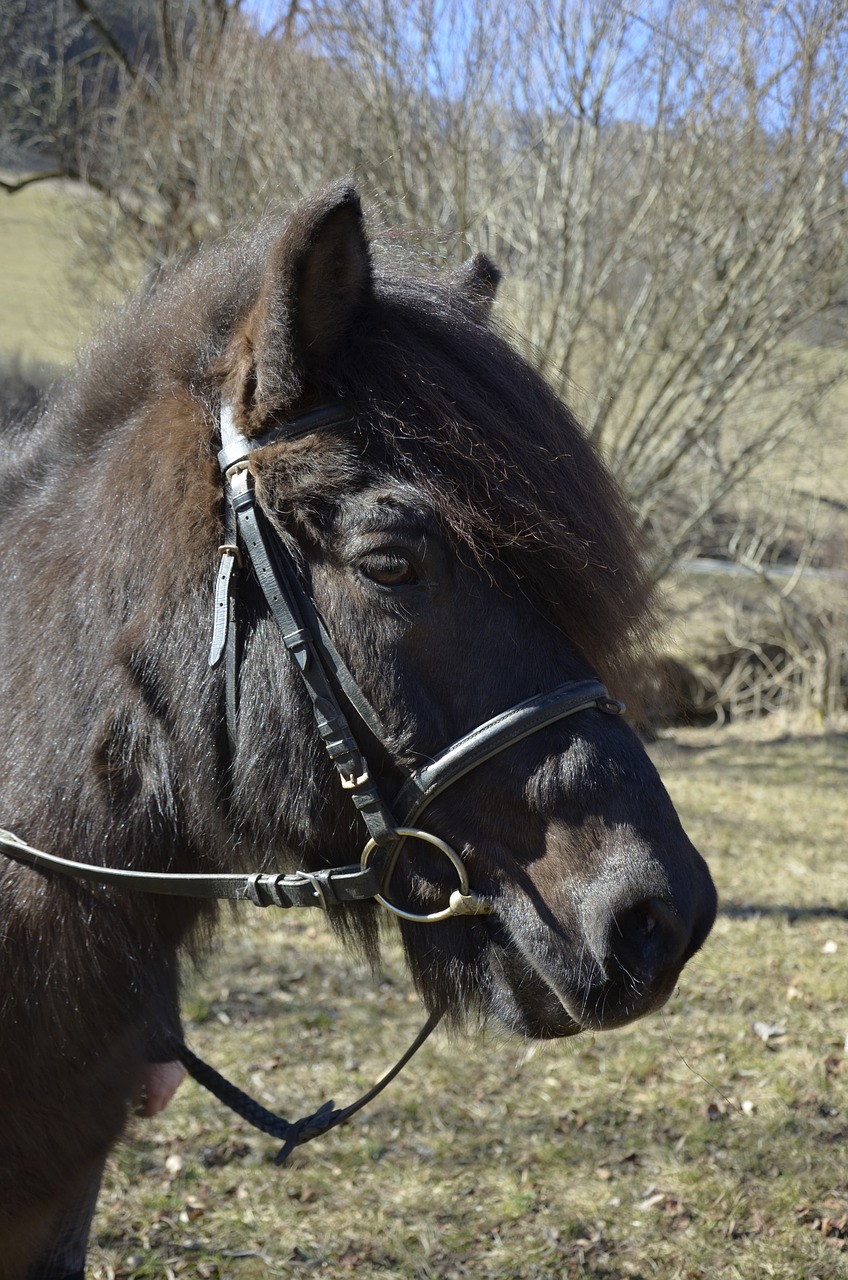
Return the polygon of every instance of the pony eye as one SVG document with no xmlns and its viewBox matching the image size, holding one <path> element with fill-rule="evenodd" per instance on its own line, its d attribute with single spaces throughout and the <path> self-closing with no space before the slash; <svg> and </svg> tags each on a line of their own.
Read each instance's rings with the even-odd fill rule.
<svg viewBox="0 0 848 1280">
<path fill-rule="evenodd" d="M 392 552 L 379 552 L 370 554 L 362 560 L 360 567 L 363 574 L 370 580 L 380 585 L 390 587 L 415 584 L 419 577 L 410 559 L 400 553 Z"/>
</svg>

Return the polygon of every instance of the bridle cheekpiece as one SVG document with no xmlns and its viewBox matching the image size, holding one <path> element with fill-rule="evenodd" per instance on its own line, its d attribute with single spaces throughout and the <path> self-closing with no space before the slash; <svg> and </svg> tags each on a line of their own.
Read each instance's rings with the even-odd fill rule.
<svg viewBox="0 0 848 1280">
<path fill-rule="evenodd" d="M 501 713 L 458 740 L 420 769 L 409 772 L 392 809 L 383 798 L 339 700 L 351 710 L 388 755 L 387 734 L 378 716 L 335 648 L 298 575 L 297 567 L 257 503 L 250 460 L 255 452 L 270 445 L 286 443 L 327 428 L 348 430 L 354 423 L 354 411 L 346 402 L 321 406 L 249 440 L 239 431 L 231 404 L 224 402 L 221 409 L 221 448 L 218 459 L 225 485 L 225 540 L 220 547 L 210 667 L 225 660 L 228 739 L 233 755 L 237 749 L 239 636 L 236 606 L 238 577 L 248 562 L 309 697 L 318 732 L 344 789 L 363 820 L 369 836 L 358 865 L 294 874 L 305 879 L 322 907 L 369 897 L 406 920 L 432 923 L 457 915 L 490 914 L 493 904 L 470 889 L 468 874 L 461 857 L 441 838 L 416 825 L 433 799 L 465 774 L 523 738 L 560 719 L 592 706 L 615 714 L 621 709 L 598 680 L 570 682 Z M 405 841 L 420 840 L 442 854 L 458 873 L 459 885 L 444 908 L 423 914 L 396 906 L 388 899 L 389 884 Z M 278 890 L 290 892 L 292 877 L 278 877 Z"/>
</svg>

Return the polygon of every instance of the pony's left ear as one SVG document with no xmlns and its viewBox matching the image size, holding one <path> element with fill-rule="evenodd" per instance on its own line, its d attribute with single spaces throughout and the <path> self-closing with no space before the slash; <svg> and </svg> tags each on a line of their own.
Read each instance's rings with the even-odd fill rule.
<svg viewBox="0 0 848 1280">
<path fill-rule="evenodd" d="M 371 259 L 359 199 L 353 188 L 340 184 L 299 205 L 290 216 L 277 240 L 271 246 L 257 302 L 234 339 L 225 391 L 243 428 L 259 430 L 271 414 L 288 408 L 331 376 L 332 358 L 339 352 L 372 287 Z"/>
<path fill-rule="evenodd" d="M 466 304 L 470 304 L 478 319 L 485 323 L 488 321 L 502 275 L 498 267 L 484 253 L 478 253 L 450 275 L 447 281 L 449 289 L 460 297 Z"/>
</svg>

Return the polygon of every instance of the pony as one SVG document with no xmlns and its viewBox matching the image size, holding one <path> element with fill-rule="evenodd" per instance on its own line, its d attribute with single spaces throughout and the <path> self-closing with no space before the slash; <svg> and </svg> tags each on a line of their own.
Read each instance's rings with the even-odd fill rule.
<svg viewBox="0 0 848 1280">
<path fill-rule="evenodd" d="M 378 270 L 356 190 L 338 183 L 282 216 L 199 252 L 112 313 L 70 377 L 53 390 L 37 419 L 4 429 L 0 824 L 39 849 L 92 866 L 222 876 L 252 867 L 301 878 L 350 944 L 375 957 L 383 904 L 396 909 L 408 967 L 425 1005 L 456 1022 L 492 1018 L 523 1037 L 552 1038 L 623 1025 L 660 1007 L 709 933 L 717 907 L 713 885 L 637 735 L 598 681 L 617 692 L 630 686 L 656 623 L 642 545 L 617 487 L 570 413 L 492 322 L 499 270 L 482 254 L 444 278 L 417 274 L 402 262 Z M 181 956 L 201 952 L 217 913 L 207 900 L 139 893 L 22 864 L 7 845 L 0 865 L 0 1280 L 33 1279 L 124 1127 L 149 1061 L 167 1058 L 178 1015 Z M 245 532 L 228 529 L 228 484 L 238 472 L 307 614 L 339 661 L 327 684 L 348 715 L 361 751 L 358 778 L 345 778 L 328 752 L 299 657 L 282 639 L 255 566 L 242 566 L 235 668 L 208 657 L 217 579 L 241 558 Z M 500 746 L 430 793 L 421 836 L 399 837 L 395 808 L 410 778 L 495 724 Z M 395 844 L 390 862 L 377 860 L 368 900 L 332 900 L 330 867 L 362 861 L 364 777 L 389 815 L 375 845 Z M 237 465 L 218 461 L 224 421 L 236 442 Z M 544 717 L 562 686 L 572 692 L 562 717 Z M 462 873 L 458 908 L 442 908 Z M 517 718 L 535 731 L 502 737 Z"/>
</svg>

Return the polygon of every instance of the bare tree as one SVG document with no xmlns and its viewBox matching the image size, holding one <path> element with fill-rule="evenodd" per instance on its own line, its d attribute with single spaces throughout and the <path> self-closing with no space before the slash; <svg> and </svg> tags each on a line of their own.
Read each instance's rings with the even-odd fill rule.
<svg viewBox="0 0 848 1280">
<path fill-rule="evenodd" d="M 530 0 L 521 6 L 373 0 L 328 1 L 316 10 L 318 40 L 356 72 L 351 83 L 367 133 L 381 144 L 358 159 L 372 183 L 399 199 L 405 221 L 455 237 L 468 236 L 509 265 L 519 280 L 511 299 L 511 316 L 549 380 L 572 399 L 577 385 L 586 428 L 607 454 L 653 536 L 658 576 L 685 550 L 697 549 L 700 525 L 788 434 L 811 431 L 824 398 L 844 375 L 841 363 L 810 347 L 811 326 L 844 300 L 848 259 L 844 171 L 848 65 L 848 18 L 839 6 L 802 0 L 763 5 L 747 0 L 659 3 L 628 8 L 613 0 Z"/>
<path fill-rule="evenodd" d="M 332 87 L 322 86 L 314 61 L 301 55 L 293 39 L 260 32 L 231 5 L 209 0 L 204 5 L 161 0 L 156 5 L 156 46 L 160 56 L 120 68 L 121 92 L 104 101 L 97 127 L 98 147 L 86 142 L 78 163 L 82 176 L 100 188 L 109 187 L 110 204 L 94 212 L 112 217 L 113 230 L 100 239 L 108 247 L 129 240 L 148 266 L 158 264 L 237 221 L 291 201 L 349 165 L 348 153 L 339 154 L 332 134 L 320 129 L 321 108 L 333 97 Z"/>
<path fill-rule="evenodd" d="M 287 0 L 264 31 L 232 0 L 143 0 L 136 0 L 133 41 L 115 19 L 130 6 L 104 0 L 64 0 L 101 50 L 97 73 L 62 70 L 54 101 L 78 104 L 53 114 L 66 122 L 61 162 L 107 196 L 90 210 L 98 221 L 92 243 L 154 263 L 261 208 L 289 201 L 330 177 L 352 171 L 370 197 L 382 200 L 387 221 L 415 233 L 422 248 L 460 256 L 472 245 L 490 251 L 509 271 L 507 315 L 552 384 L 577 404 L 588 430 L 607 455 L 652 537 L 657 575 L 699 546 L 702 530 L 788 435 L 811 437 L 829 392 L 847 375 L 822 340 L 847 293 L 848 247 L 844 169 L 848 74 L 848 13 L 823 0 L 658 0 L 630 8 L 614 0 L 374 0 Z"/>
<path fill-rule="evenodd" d="M 241 13 L 240 0 L 62 0 L 34 25 L 26 0 L 9 0 L 16 8 L 10 39 L 19 56 L 7 73 L 6 113 L 0 124 L 6 143 L 24 141 L 50 161 L 43 174 L 36 171 L 3 181 L 8 191 L 57 172 L 81 180 L 105 199 L 88 207 L 87 251 L 98 271 L 110 257 L 116 265 L 128 258 L 131 272 L 155 266 L 237 221 L 290 201 L 351 167 L 351 146 L 346 131 L 323 127 L 325 118 L 346 120 L 339 77 L 320 60 L 301 52 L 297 36 L 298 5 L 293 0 L 273 29 L 263 33 Z"/>
</svg>

